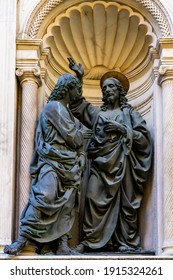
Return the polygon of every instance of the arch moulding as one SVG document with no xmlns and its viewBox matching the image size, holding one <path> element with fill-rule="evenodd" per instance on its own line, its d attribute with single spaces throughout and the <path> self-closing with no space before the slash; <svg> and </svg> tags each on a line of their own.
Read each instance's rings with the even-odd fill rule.
<svg viewBox="0 0 173 280">
<path fill-rule="evenodd" d="M 134 8 L 147 17 L 149 21 L 154 21 L 157 27 L 155 25 L 157 36 L 160 37 L 170 37 L 173 33 L 173 24 L 169 14 L 163 6 L 160 1 L 156 1 L 150 0 L 128 0 L 128 6 Z M 80 1 L 76 0 L 71 1 L 55 0 L 44 0 L 39 2 L 29 16 L 27 20 L 24 28 L 23 33 L 25 37 L 34 39 L 40 37 L 39 31 L 41 26 L 43 22 L 52 11 L 63 3 L 63 7 L 67 7 L 72 6 L 78 4 L 82 2 L 87 2 L 84 0 Z M 123 0 L 117 1 L 112 1 L 127 5 L 127 1 Z M 94 1 L 87 1 L 92 2 Z"/>
</svg>

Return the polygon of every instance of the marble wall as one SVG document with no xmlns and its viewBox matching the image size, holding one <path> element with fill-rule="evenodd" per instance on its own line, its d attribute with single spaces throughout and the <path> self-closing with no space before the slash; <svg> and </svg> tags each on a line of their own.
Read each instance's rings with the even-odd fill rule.
<svg viewBox="0 0 173 280">
<path fill-rule="evenodd" d="M 1 36 L 0 51 L 1 62 L 0 79 L 0 205 L 1 209 L 0 220 L 0 246 L 10 242 L 14 236 L 14 205 L 15 183 L 16 173 L 15 175 L 16 159 L 16 119 L 17 97 L 17 92 L 15 71 L 16 57 L 16 33 L 17 11 L 16 1 L 6 0 L 8 1 L 0 1 L 0 32 Z"/>
</svg>

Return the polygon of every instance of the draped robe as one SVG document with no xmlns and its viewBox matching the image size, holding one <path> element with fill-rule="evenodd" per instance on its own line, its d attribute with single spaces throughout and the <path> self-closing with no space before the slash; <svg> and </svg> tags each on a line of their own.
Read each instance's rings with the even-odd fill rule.
<svg viewBox="0 0 173 280">
<path fill-rule="evenodd" d="M 35 148 L 30 167 L 31 181 L 30 191 L 28 203 L 25 208 L 21 216 L 20 234 L 25 237 L 35 241 L 43 243 L 52 241 L 57 239 L 71 230 L 74 218 L 74 209 L 77 189 L 80 183 L 81 177 L 81 168 L 79 167 L 78 156 L 78 151 L 83 143 L 83 136 L 80 130 L 78 130 L 75 124 L 74 118 L 70 111 L 59 102 L 57 101 L 52 101 L 46 104 L 38 120 L 35 138 Z"/>
<path fill-rule="evenodd" d="M 141 204 L 143 193 L 144 183 L 146 182 L 151 164 L 152 147 L 150 135 L 146 127 L 146 123 L 139 113 L 131 107 L 112 111 L 108 110 L 105 112 L 89 103 L 83 98 L 80 104 L 74 105 L 71 109 L 72 113 L 86 126 L 92 130 L 93 134 L 88 151 L 88 156 L 91 160 L 91 166 L 86 195 L 84 222 L 83 228 L 84 236 L 83 244 L 93 249 L 101 248 L 110 242 L 115 247 L 124 246 L 128 246 L 136 248 L 140 246 L 140 237 L 138 229 L 138 210 Z M 121 123 L 125 128 L 127 133 L 124 135 L 116 132 L 106 133 L 104 130 L 105 121 L 113 120 Z"/>
</svg>

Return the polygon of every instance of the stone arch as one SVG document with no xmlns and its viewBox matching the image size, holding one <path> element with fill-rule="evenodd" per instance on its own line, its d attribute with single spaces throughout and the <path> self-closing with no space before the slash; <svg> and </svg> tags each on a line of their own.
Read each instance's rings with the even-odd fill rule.
<svg viewBox="0 0 173 280">
<path fill-rule="evenodd" d="M 66 1 L 58 0 L 45 0 L 43 1 L 39 1 L 35 8 L 28 18 L 23 33 L 27 39 L 32 39 L 43 38 L 50 30 L 50 28 L 54 23 L 57 17 L 62 14 L 66 14 L 66 11 L 74 7 L 87 3 L 91 5 L 97 2 L 102 3 L 106 6 L 110 3 L 123 6 L 127 8 L 127 10 L 133 10 L 134 15 L 136 13 L 142 17 L 145 22 L 144 25 L 147 26 L 147 23 L 152 34 L 155 34 L 156 38 L 155 43 L 147 46 L 149 51 L 142 63 L 139 63 L 137 68 L 133 67 L 130 72 L 128 71 L 124 72 L 130 80 L 131 85 L 129 99 L 134 105 L 146 114 L 149 109 L 152 97 L 152 85 L 154 82 L 155 77 L 151 74 L 152 62 L 151 62 L 153 54 L 156 54 L 156 41 L 161 37 L 168 37 L 172 35 L 173 25 L 167 11 L 159 1 L 147 0 L 129 0 L 127 5 L 124 0 L 114 1 L 92 1 L 94 0 L 87 1 L 83 0 L 81 1 L 75 0 L 71 1 L 67 0 Z M 49 95 L 55 83 L 58 76 L 67 69 L 67 63 L 61 68 L 52 54 L 51 47 L 43 42 L 43 56 L 48 58 L 49 62 L 43 67 L 46 74 L 45 78 L 46 90 L 46 95 Z M 94 79 L 94 87 L 99 84 L 95 76 L 101 75 L 104 69 L 100 67 L 92 68 L 88 72 L 88 79 L 86 80 L 88 93 L 93 91 L 92 82 Z M 96 98 L 92 99 L 92 93 L 90 95 L 91 101 L 97 103 L 100 101 L 99 91 Z M 140 80 L 140 87 L 139 89 L 135 81 Z M 141 98 L 143 94 L 146 98 Z M 140 78 L 145 76 L 144 80 Z M 148 73 L 148 76 L 145 74 Z"/>
<path fill-rule="evenodd" d="M 24 34 L 27 34 L 28 39 L 33 39 L 41 38 L 43 44 L 41 60 L 45 62 L 42 63 L 42 73 L 45 73 L 44 79 L 46 96 L 48 96 L 53 88 L 58 76 L 62 74 L 65 71 L 69 71 L 67 61 L 60 64 L 56 54 L 58 53 L 57 48 L 56 49 L 52 47 L 51 42 L 47 43 L 47 37 L 50 41 L 53 38 L 52 33 L 53 28 L 57 28 L 58 21 L 59 21 L 63 18 L 68 18 L 71 11 L 80 12 L 82 6 L 87 5 L 93 9 L 96 7 L 97 3 L 101 6 L 106 8 L 110 5 L 117 7 L 118 11 L 123 10 L 124 9 L 128 14 L 129 19 L 133 17 L 139 20 L 139 25 L 144 27 L 147 31 L 147 36 L 144 36 L 146 40 L 153 38 L 153 43 L 147 45 L 145 49 L 146 56 L 142 58 L 143 53 L 141 48 L 141 55 L 136 68 L 135 65 L 136 62 L 134 57 L 129 55 L 129 59 L 134 59 L 134 65 L 126 71 L 125 68 L 119 69 L 127 75 L 130 80 L 131 87 L 130 92 L 128 95 L 130 102 L 145 115 L 150 111 L 152 96 L 152 87 L 154 80 L 154 76 L 148 70 L 152 68 L 151 55 L 152 57 L 152 48 L 155 48 L 157 39 L 162 32 L 166 37 L 171 31 L 169 23 L 166 23 L 166 16 L 162 16 L 161 24 L 163 27 L 163 32 L 160 31 L 159 25 L 148 11 L 154 9 L 152 5 L 148 6 L 148 10 L 141 5 L 142 1 L 137 1 L 131 0 L 126 4 L 121 0 L 117 4 L 117 1 L 77 1 L 79 0 L 69 1 L 52 0 L 50 1 L 42 2 L 37 5 L 25 27 Z M 84 69 L 87 74 L 85 77 L 84 86 L 84 93 L 86 92 L 86 97 L 90 99 L 90 101 L 96 104 L 100 104 L 101 100 L 101 95 L 99 87 L 99 79 L 103 72 L 110 70 L 114 67 L 98 63 L 96 64 L 93 63 L 92 67 Z M 156 15 L 159 14 L 160 8 L 154 6 Z M 136 81 L 140 79 L 139 88 Z M 68 56 L 68 51 L 63 58 Z M 76 61 L 82 62 L 76 57 Z M 144 80 L 140 78 L 145 76 Z M 149 1 L 150 5 L 153 1 Z M 93 91 L 95 92 L 94 97 L 93 96 Z M 113 65 L 117 68 L 117 65 Z"/>
<path fill-rule="evenodd" d="M 48 74 L 45 79 L 48 90 L 47 92 L 51 91 L 56 81 L 57 76 L 65 72 L 69 71 L 67 57 L 72 56 L 75 60 L 80 62 L 84 67 L 85 72 L 84 79 L 84 84 L 87 88 L 87 94 L 94 91 L 97 97 L 99 94 L 99 81 L 104 72 L 111 70 L 117 70 L 122 72 L 127 75 L 130 81 L 138 79 L 139 74 L 144 76 L 144 72 L 148 71 L 149 64 L 151 65 L 149 49 L 156 46 L 157 39 L 152 27 L 139 12 L 125 5 L 114 2 L 96 1 L 92 2 L 86 1 L 74 6 L 69 7 L 62 12 L 56 15 L 53 20 L 44 33 L 43 39 L 43 49 L 48 51 L 49 63 L 46 65 Z M 137 96 L 141 95 L 146 92 L 146 86 L 136 94 L 128 97 L 132 100 L 137 99 Z M 152 85 L 152 80 L 147 78 L 147 89 Z M 150 102 L 141 101 L 145 105 Z M 96 92 L 96 87 L 98 87 L 98 91 Z"/>
<path fill-rule="evenodd" d="M 140 11 L 142 7 L 143 8 L 150 14 L 151 14 L 153 18 L 156 22 L 157 23 L 160 30 L 160 37 L 168 37 L 172 35 L 173 33 L 173 24 L 171 18 L 169 14 L 160 1 L 147 0 L 130 0 L 128 5 L 134 7 L 138 8 Z M 38 32 L 41 25 L 47 16 L 58 6 L 62 4 L 62 0 L 49 0 L 47 1 L 42 1 L 37 4 L 35 8 L 29 16 L 27 21 L 23 32 L 30 38 L 35 39 L 33 38 L 37 38 Z M 73 1 L 72 5 L 79 3 L 79 1 Z M 122 3 L 125 1 L 121 0 L 118 2 Z M 68 0 L 67 3 L 68 5 Z"/>
</svg>

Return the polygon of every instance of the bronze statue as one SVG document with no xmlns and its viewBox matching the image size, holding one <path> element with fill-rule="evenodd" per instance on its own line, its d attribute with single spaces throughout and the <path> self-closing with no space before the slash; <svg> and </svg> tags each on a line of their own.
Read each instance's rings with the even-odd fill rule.
<svg viewBox="0 0 173 280">
<path fill-rule="evenodd" d="M 8 254 L 15 255 L 21 251 L 25 247 L 28 240 L 36 242 L 38 244 L 43 244 L 42 251 L 46 253 L 45 247 L 52 242 L 58 246 L 56 248 L 54 244 L 55 254 L 71 253 L 68 244 L 68 239 L 73 224 L 74 216 L 74 211 L 77 192 L 81 181 L 82 174 L 85 164 L 85 156 L 82 150 L 83 140 L 83 132 L 76 127 L 74 118 L 68 108 L 69 99 L 73 100 L 81 89 L 81 84 L 78 78 L 70 74 L 65 74 L 60 77 L 39 117 L 36 130 L 35 143 L 35 148 L 30 168 L 31 178 L 31 185 L 28 203 L 21 216 L 19 237 L 10 245 L 5 245 L 4 252 Z"/>
<path fill-rule="evenodd" d="M 84 235 L 83 240 L 75 249 L 77 252 L 82 253 L 89 248 L 93 250 L 107 247 L 108 248 L 118 252 L 132 252 L 141 250 L 140 238 L 138 222 L 138 213 L 143 195 L 143 188 L 148 176 L 151 164 L 152 147 L 150 135 L 145 122 L 141 115 L 131 105 L 127 103 L 126 94 L 129 87 L 129 82 L 125 75 L 119 72 L 112 71 L 103 75 L 100 82 L 103 96 L 103 105 L 99 108 L 94 106 L 88 102 L 82 95 L 77 97 L 75 101 L 71 100 L 70 108 L 75 117 L 79 119 L 84 125 L 93 131 L 93 135 L 88 150 L 88 158 L 91 159 L 91 165 L 86 194 L 86 199 L 83 229 Z M 83 71 L 70 57 L 68 66 L 82 77 Z"/>
</svg>

